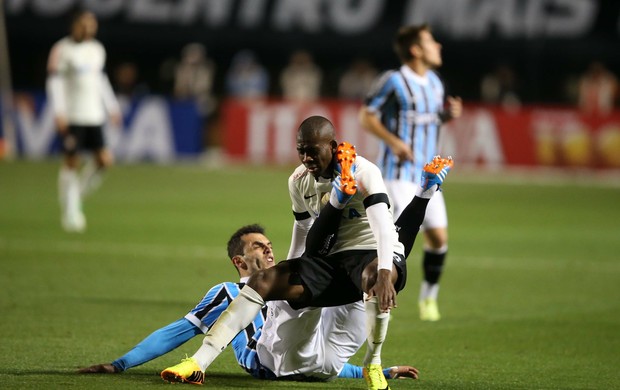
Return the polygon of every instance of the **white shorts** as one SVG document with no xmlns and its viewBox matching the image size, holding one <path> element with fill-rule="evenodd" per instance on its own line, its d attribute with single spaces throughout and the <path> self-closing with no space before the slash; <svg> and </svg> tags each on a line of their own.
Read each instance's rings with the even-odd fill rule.
<svg viewBox="0 0 620 390">
<path fill-rule="evenodd" d="M 267 317 L 257 345 L 257 351 L 260 362 L 279 377 L 300 374 L 325 379 L 337 376 L 349 359 L 353 356 L 366 340 L 366 317 L 363 301 L 342 306 L 322 308 L 306 308 L 294 311 L 285 301 L 267 301 L 268 310 Z"/>
<path fill-rule="evenodd" d="M 415 194 L 419 184 L 408 181 L 398 180 L 385 181 L 385 182 L 393 208 L 394 216 L 395 221 L 403 210 L 411 201 Z M 443 228 L 447 228 L 448 224 L 447 214 L 443 192 L 437 191 L 430 200 L 427 207 L 424 220 L 421 226 L 422 229 Z"/>
</svg>

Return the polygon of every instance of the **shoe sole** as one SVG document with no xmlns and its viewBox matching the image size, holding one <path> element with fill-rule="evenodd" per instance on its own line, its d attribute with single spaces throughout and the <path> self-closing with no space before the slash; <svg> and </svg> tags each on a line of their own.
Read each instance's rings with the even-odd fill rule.
<svg viewBox="0 0 620 390">
<path fill-rule="evenodd" d="M 168 382 L 171 383 L 187 383 L 192 384 L 201 385 L 205 382 L 203 381 L 191 381 L 174 372 L 170 371 L 163 371 L 160 375 L 163 380 Z"/>
<path fill-rule="evenodd" d="M 355 146 L 354 146 L 344 141 L 343 143 L 339 144 L 337 150 L 337 161 L 341 168 L 341 191 L 348 195 L 353 195 L 356 193 L 357 185 L 352 173 L 352 167 L 355 161 L 356 155 Z"/>
<path fill-rule="evenodd" d="M 442 158 L 439 156 L 435 156 L 432 161 L 432 162 L 425 164 L 423 168 L 425 172 L 431 173 L 436 175 L 440 173 L 445 168 L 451 169 L 454 165 L 452 158 Z"/>
</svg>

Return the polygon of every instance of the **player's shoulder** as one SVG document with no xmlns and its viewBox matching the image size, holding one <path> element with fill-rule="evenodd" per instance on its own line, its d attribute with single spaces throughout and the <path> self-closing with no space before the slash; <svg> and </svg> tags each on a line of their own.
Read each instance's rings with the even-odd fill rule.
<svg viewBox="0 0 620 390">
<path fill-rule="evenodd" d="M 295 168 L 295 169 L 291 175 L 289 177 L 289 183 L 295 183 L 300 181 L 307 177 L 310 174 L 307 168 L 302 164 Z"/>
<path fill-rule="evenodd" d="M 364 156 L 357 155 L 355 162 L 356 171 L 355 176 L 358 181 L 363 182 L 369 180 L 382 179 L 381 171 L 377 165 L 371 161 L 363 157 Z"/>
<path fill-rule="evenodd" d="M 233 298 L 238 295 L 240 289 L 243 285 L 242 283 L 238 282 L 223 282 L 219 284 L 218 284 L 213 287 L 213 289 L 220 290 L 224 290 L 228 293 L 226 294 L 232 296 Z"/>
<path fill-rule="evenodd" d="M 58 51 L 70 46 L 73 41 L 70 37 L 63 37 L 55 42 L 52 46 L 51 49 L 53 51 Z"/>
<path fill-rule="evenodd" d="M 428 73 L 428 77 L 430 81 L 434 84 L 441 85 L 444 83 L 442 75 L 436 70 L 429 70 Z"/>
</svg>

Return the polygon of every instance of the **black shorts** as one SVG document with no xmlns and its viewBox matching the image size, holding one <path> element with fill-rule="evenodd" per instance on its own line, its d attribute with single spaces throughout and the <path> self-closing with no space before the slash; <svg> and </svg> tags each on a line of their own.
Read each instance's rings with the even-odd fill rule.
<svg viewBox="0 0 620 390">
<path fill-rule="evenodd" d="M 352 250 L 337 253 L 324 258 L 318 257 L 304 256 L 296 259 L 286 260 L 290 267 L 292 281 L 298 280 L 311 295 L 308 300 L 302 301 L 288 302 L 295 309 L 311 306 L 320 307 L 338 306 L 355 302 L 363 299 L 362 280 L 362 274 L 367 265 L 377 257 L 376 250 Z M 402 255 L 394 253 L 394 264 L 399 275 L 395 287 L 396 291 L 400 291 L 405 287 L 407 274 L 406 261 Z"/>
<path fill-rule="evenodd" d="M 105 147 L 102 126 L 84 126 L 70 125 L 67 134 L 64 135 L 62 140 L 63 152 L 70 155 L 75 155 L 79 150 L 96 151 L 100 150 Z"/>
</svg>

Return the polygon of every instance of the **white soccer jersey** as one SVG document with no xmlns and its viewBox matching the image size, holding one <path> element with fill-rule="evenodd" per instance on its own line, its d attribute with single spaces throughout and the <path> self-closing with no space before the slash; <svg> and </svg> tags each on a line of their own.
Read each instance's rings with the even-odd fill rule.
<svg viewBox="0 0 620 390">
<path fill-rule="evenodd" d="M 378 167 L 363 157 L 357 156 L 355 162 L 355 178 L 358 188 L 356 193 L 344 209 L 343 216 L 338 232 L 338 238 L 330 253 L 335 253 L 347 250 L 377 249 L 377 242 L 370 226 L 366 212 L 365 200 L 374 195 L 380 196 L 384 193 L 387 197 L 387 190 Z M 318 216 L 321 209 L 327 202 L 332 188 L 330 180 L 322 178 L 317 181 L 304 165 L 300 165 L 289 178 L 289 191 L 294 213 L 301 213 L 308 212 L 314 219 Z M 398 236 L 395 227 L 389 226 L 394 228 L 388 233 L 395 252 L 403 253 L 402 245 L 398 240 Z"/>
<path fill-rule="evenodd" d="M 306 308 L 299 310 L 292 309 L 286 301 L 268 301 L 267 306 L 267 316 L 256 348 L 261 364 L 268 368 L 279 377 L 298 374 L 304 374 L 319 378 L 325 379 L 337 376 L 347 362 L 357 351 L 366 339 L 366 318 L 364 306 L 361 301 L 342 306 L 323 308 Z"/>
<path fill-rule="evenodd" d="M 67 37 L 57 42 L 51 50 L 48 66 L 51 78 L 59 77 L 61 82 L 58 86 L 50 82 L 49 95 L 55 114 L 66 116 L 69 124 L 76 125 L 95 126 L 104 124 L 106 108 L 109 112 L 119 112 L 119 106 L 115 98 L 108 79 L 104 72 L 106 53 L 102 44 L 95 39 L 79 42 Z"/>
</svg>

